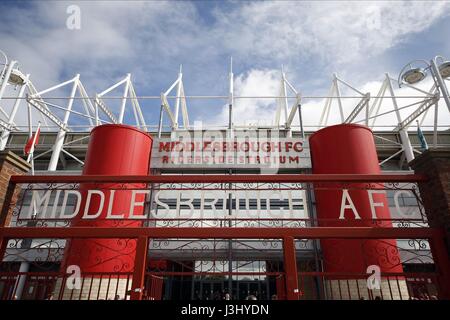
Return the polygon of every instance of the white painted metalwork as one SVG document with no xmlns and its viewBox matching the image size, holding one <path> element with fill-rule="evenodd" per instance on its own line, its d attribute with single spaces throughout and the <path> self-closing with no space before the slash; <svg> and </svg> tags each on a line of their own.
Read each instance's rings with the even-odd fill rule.
<svg viewBox="0 0 450 320">
<path fill-rule="evenodd" d="M 178 76 L 176 80 L 165 92 L 161 93 L 161 106 L 166 112 L 171 122 L 171 127 L 172 131 L 176 131 L 180 127 L 179 122 L 179 111 L 181 106 L 183 126 L 183 129 L 188 130 L 190 126 L 189 123 L 189 119 L 185 94 L 182 77 L 182 66 L 180 65 Z M 173 112 L 167 97 L 170 96 L 169 95 L 176 87 L 176 92 L 175 107 Z"/>
<path fill-rule="evenodd" d="M 228 97 L 229 115 L 228 126 L 229 136 L 232 137 L 233 135 L 233 116 L 234 96 L 234 83 L 233 64 L 232 57 L 230 57 L 230 62 L 229 83 L 229 90 Z"/>
<path fill-rule="evenodd" d="M 423 129 L 426 116 L 433 132 L 432 140 L 428 143 L 437 148 L 439 132 L 449 129 L 450 123 L 441 123 L 449 119 L 450 101 L 447 84 L 450 70 L 450 63 L 439 55 L 429 61 L 419 60 L 408 63 L 401 71 L 397 80 L 385 74 L 378 91 L 370 93 L 357 88 L 334 73 L 332 77 L 330 91 L 325 95 L 301 95 L 288 79 L 283 67 L 281 68 L 280 85 L 278 96 L 235 96 L 232 58 L 230 62 L 228 90 L 227 95 L 186 96 L 184 87 L 182 67 L 180 66 L 177 78 L 167 90 L 158 95 L 136 95 L 131 73 L 99 93 L 89 94 L 89 88 L 85 88 L 79 75 L 43 90 L 37 90 L 29 74 L 19 70 L 19 62 L 10 59 L 0 50 L 4 58 L 0 66 L 0 150 L 4 150 L 12 132 L 30 132 L 36 129 L 38 121 L 42 122 L 41 128 L 42 132 L 57 132 L 57 138 L 51 150 L 42 151 L 33 158 L 37 159 L 43 155 L 52 152 L 48 170 L 56 170 L 62 154 L 69 157 L 82 164 L 82 161 L 64 147 L 70 145 L 73 141 L 64 142 L 68 132 L 88 131 L 98 125 L 110 123 L 121 123 L 135 126 L 143 130 L 150 131 L 158 129 L 158 136 L 167 128 L 174 134 L 179 130 L 191 130 L 188 103 L 200 99 L 213 99 L 226 101 L 228 109 L 228 123 L 214 128 L 227 129 L 232 135 L 232 131 L 256 127 L 238 123 L 235 118 L 237 110 L 234 102 L 238 99 L 271 99 L 275 101 L 273 112 L 273 125 L 265 125 L 264 128 L 285 130 L 287 136 L 291 138 L 293 131 L 299 131 L 304 135 L 304 128 L 309 128 L 309 132 L 337 123 L 362 123 L 373 129 L 389 130 L 398 133 L 400 141 L 393 141 L 401 146 L 400 152 L 407 162 L 411 161 L 416 153 L 421 153 L 412 147 L 408 131 L 415 129 L 414 121 L 418 120 Z M 423 74 L 430 73 L 434 84 L 429 90 L 422 88 L 412 74 L 416 64 L 422 64 Z M 152 108 L 161 108 L 160 118 L 148 119 L 148 110 Z M 394 89 L 393 81 L 402 87 L 415 93 L 403 95 Z M 305 113 L 315 112 L 314 121 L 309 118 L 306 122 L 301 115 Z M 400 153 L 397 149 L 392 155 L 383 160 L 383 164 Z M 439 106 L 443 106 L 442 101 L 449 110 L 439 110 Z M 316 110 L 311 110 L 310 102 L 315 102 Z M 168 127 L 164 122 L 163 114 L 167 115 Z M 321 107 L 317 110 L 317 101 L 321 102 Z M 329 118 L 332 113 L 336 114 L 333 120 Z M 145 109 L 140 107 L 145 100 Z M 298 122 L 294 119 L 298 111 Z M 19 88 L 14 91 L 7 88 Z M 151 104 L 160 100 L 160 104 Z"/>
</svg>

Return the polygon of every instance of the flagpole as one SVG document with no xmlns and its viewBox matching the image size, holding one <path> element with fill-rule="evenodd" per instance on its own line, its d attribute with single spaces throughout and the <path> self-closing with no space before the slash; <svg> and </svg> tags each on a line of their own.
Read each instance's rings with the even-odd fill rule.
<svg viewBox="0 0 450 320">
<path fill-rule="evenodd" d="M 42 122 L 38 121 L 38 125 L 34 136 L 34 138 L 32 132 L 32 119 L 31 106 L 28 102 L 28 118 L 29 134 L 29 138 L 30 138 L 33 137 L 31 148 L 30 149 L 27 160 L 31 165 L 31 175 L 35 176 L 34 163 L 34 153 L 35 145 L 38 134 L 40 130 L 41 123 Z M 34 199 L 32 204 L 33 208 L 33 217 L 36 217 L 37 214 L 36 209 L 36 204 Z"/>
<path fill-rule="evenodd" d="M 24 287 L 26 282 L 27 274 L 30 269 L 30 263 L 25 261 L 20 263 L 19 272 L 26 274 L 22 275 L 19 275 L 15 283 L 15 294 L 17 299 L 21 299 Z M 31 162 L 31 175 L 34 175 L 34 147 L 41 124 L 39 120 L 35 135 L 33 138 L 32 145 L 30 151 L 28 155 L 27 162 Z M 28 114 L 29 136 L 30 139 L 33 135 L 32 134 L 32 126 L 31 107 L 28 102 Z M 31 205 L 33 208 L 33 216 L 30 218 L 36 218 L 37 214 L 36 201 L 32 195 L 32 201 Z M 31 248 L 31 239 L 23 242 L 21 248 Z M 37 224 L 33 221 L 28 221 L 27 226 L 33 227 Z"/>
<path fill-rule="evenodd" d="M 420 124 L 418 120 L 416 120 L 417 126 L 417 132 L 420 143 L 421 143 L 421 147 L 422 151 L 424 151 L 428 149 L 428 145 L 424 135 L 421 129 Z"/>
<path fill-rule="evenodd" d="M 34 152 L 36 140 L 40 129 L 41 122 L 39 120 L 38 125 L 36 131 L 33 138 L 31 147 L 30 152 L 28 156 L 27 162 L 30 162 L 30 158 L 31 159 L 31 163 L 32 165 L 31 170 L 31 174 L 34 175 Z"/>
<path fill-rule="evenodd" d="M 32 116 L 31 107 L 30 103 L 27 103 L 28 109 L 28 121 L 29 135 L 29 139 L 31 139 L 32 135 Z M 28 154 L 27 162 L 30 162 L 31 153 Z M 28 100 L 28 93 L 27 95 L 27 102 Z M 32 172 L 34 171 L 32 167 Z"/>
</svg>

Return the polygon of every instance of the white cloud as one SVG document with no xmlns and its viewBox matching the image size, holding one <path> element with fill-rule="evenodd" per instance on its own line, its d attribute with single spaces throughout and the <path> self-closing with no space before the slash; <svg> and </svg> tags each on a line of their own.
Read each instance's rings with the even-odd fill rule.
<svg viewBox="0 0 450 320">
<path fill-rule="evenodd" d="M 349 63 L 356 64 L 360 58 L 366 59 L 380 54 L 405 40 L 408 36 L 422 31 L 449 13 L 450 3 L 434 1 L 433 6 L 426 2 L 330 2 L 322 3 L 300 2 L 252 2 L 237 3 L 226 9 L 220 6 L 213 12 L 214 21 L 205 23 L 195 6 L 187 2 L 136 2 L 131 3 L 118 1 L 106 4 L 99 2 L 76 2 L 81 8 L 82 19 L 81 30 L 74 31 L 66 29 L 66 6 L 74 2 L 35 2 L 31 8 L 24 7 L 11 9 L 3 25 L 14 25 L 12 29 L 0 30 L 1 47 L 8 50 L 10 55 L 20 60 L 24 68 L 38 78 L 41 87 L 46 87 L 59 80 L 66 69 L 76 70 L 96 85 L 113 82 L 101 80 L 102 76 L 133 71 L 140 77 L 145 77 L 153 69 L 157 70 L 186 61 L 197 64 L 210 63 L 225 63 L 224 56 L 232 54 L 243 63 L 267 63 L 278 66 L 282 63 L 289 65 L 296 74 L 303 71 L 300 66 L 306 63 L 321 68 L 325 65 Z"/>
<path fill-rule="evenodd" d="M 69 30 L 66 26 L 67 16 L 66 7 L 74 2 L 38 2 L 26 7 L 11 7 L 0 26 L 0 48 L 6 51 L 10 59 L 18 60 L 20 68 L 23 72 L 31 74 L 31 80 L 39 91 L 71 78 L 77 73 L 81 73 L 81 79 L 90 95 L 109 87 L 131 71 L 139 83 L 151 83 L 155 72 L 154 66 L 166 69 L 170 61 L 161 58 L 177 54 L 192 42 L 189 40 L 196 13 L 191 3 L 160 3 L 136 2 L 131 5 L 127 2 L 116 2 L 105 4 L 101 2 L 75 2 L 81 8 L 81 30 Z M 20 108 L 18 118 L 26 119 L 26 108 Z M 67 95 L 70 90 L 69 85 L 64 94 L 60 91 L 53 94 L 57 96 Z M 6 110 L 11 109 L 11 102 L 1 101 Z M 13 26 L 9 30 L 5 26 Z"/>
<path fill-rule="evenodd" d="M 235 79 L 235 95 L 278 95 L 280 75 L 277 69 L 282 63 L 288 66 L 288 77 L 303 94 L 310 94 L 311 87 L 325 95 L 333 67 L 348 80 L 361 81 L 358 87 L 364 87 L 364 82 L 375 91 L 385 69 L 383 54 L 421 32 L 449 14 L 450 2 L 378 2 L 341 2 L 253 2 L 235 3 L 230 6 L 217 6 L 210 22 L 202 17 L 202 9 L 198 10 L 194 4 L 186 2 L 114 2 L 106 4 L 99 2 L 75 2 L 81 7 L 82 19 L 81 31 L 71 31 L 66 28 L 66 6 L 74 2 L 34 2 L 31 8 L 25 6 L 10 9 L 0 24 L 0 48 L 7 50 L 11 57 L 19 60 L 24 71 L 32 74 L 32 79 L 40 90 L 79 73 L 90 94 L 104 89 L 131 71 L 138 86 L 137 93 L 141 95 L 157 95 L 175 79 L 178 63 L 185 63 L 185 70 L 190 68 L 198 73 L 184 72 L 186 94 L 225 94 L 212 91 L 226 89 L 226 56 L 233 55 L 238 65 L 250 66 L 250 71 L 243 70 Z M 254 122 L 272 122 L 275 116 L 275 101 L 266 99 L 235 100 L 235 123 Z M 317 123 L 323 101 L 305 101 L 305 120 Z M 228 110 L 225 106 L 214 120 L 226 125 L 228 118 Z M 191 119 L 205 117 L 207 108 L 192 110 Z M 345 109 L 348 113 L 357 101 L 345 100 Z M 363 71 L 360 66 L 366 58 L 373 62 Z M 156 112 L 148 122 L 154 124 L 158 120 Z M 156 100 L 154 110 L 160 109 Z"/>
<path fill-rule="evenodd" d="M 238 75 L 234 80 L 235 96 L 254 97 L 275 96 L 279 94 L 280 78 L 280 72 L 275 70 L 260 70 L 252 69 L 244 74 Z M 273 111 L 275 102 L 274 99 L 256 98 L 249 98 L 241 99 L 237 98 L 233 109 L 234 115 L 234 123 L 239 124 L 249 123 L 268 124 L 272 124 L 274 116 L 270 116 Z M 222 109 L 221 118 L 222 120 L 228 119 L 228 105 Z"/>
<path fill-rule="evenodd" d="M 191 44 L 191 33 L 195 24 L 195 10 L 190 3 L 142 2 L 118 2 L 106 3 L 99 2 L 75 2 L 81 8 L 81 30 L 69 30 L 66 26 L 66 19 L 70 16 L 66 12 L 66 7 L 74 2 L 40 2 L 32 4 L 32 8 L 26 7 L 10 9 L 10 22 L 6 21 L 3 25 L 13 24 L 12 30 L 0 29 L 1 47 L 8 52 L 10 56 L 20 61 L 22 68 L 32 73 L 38 86 L 44 88 L 64 79 L 70 78 L 74 74 L 64 75 L 69 70 L 81 73 L 82 79 L 86 78 L 98 85 L 112 85 L 116 79 L 106 79 L 113 74 L 123 75 L 136 68 L 150 68 L 143 63 L 150 60 L 163 65 L 168 65 L 161 58 L 175 55 Z"/>
<path fill-rule="evenodd" d="M 443 17 L 450 14 L 450 3 L 446 2 L 414 2 L 339 2 L 330 2 L 301 3 L 293 2 L 250 2 L 230 12 L 216 11 L 217 23 L 215 30 L 217 36 L 223 40 L 224 44 L 229 50 L 237 52 L 245 56 L 253 56 L 282 59 L 296 61 L 303 59 L 313 60 L 318 58 L 328 63 L 341 63 L 363 59 L 378 55 L 406 39 L 408 35 L 421 32 Z"/>
</svg>

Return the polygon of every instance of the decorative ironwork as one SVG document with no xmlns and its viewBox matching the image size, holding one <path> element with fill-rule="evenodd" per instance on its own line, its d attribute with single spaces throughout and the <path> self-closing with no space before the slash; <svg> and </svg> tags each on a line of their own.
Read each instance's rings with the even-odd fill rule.
<svg viewBox="0 0 450 320">
<path fill-rule="evenodd" d="M 27 264 L 27 270 L 31 268 L 43 271 L 49 271 L 55 268 L 55 264 L 59 264 L 63 259 L 65 248 L 65 240 L 55 239 L 40 239 L 36 240 L 26 239 L 10 239 L 7 244 L 3 260 L 3 265 L 6 270 L 14 271 L 10 268 L 16 268 L 16 264 Z"/>
<path fill-rule="evenodd" d="M 160 191 L 190 191 L 232 192 L 247 191 L 251 192 L 272 191 L 295 191 L 334 190 L 369 190 L 402 191 L 407 192 L 411 203 L 410 207 L 417 210 L 413 215 L 397 217 L 397 213 L 390 219 L 374 219 L 366 222 L 373 226 L 405 228 L 427 226 L 427 222 L 422 201 L 419 194 L 417 184 L 408 182 L 388 182 L 384 183 L 362 182 L 355 183 L 334 181 L 335 182 L 269 183 L 256 182 L 240 183 L 153 183 L 149 184 L 141 183 L 104 183 L 94 182 L 86 184 L 92 189 L 107 190 L 149 190 L 154 193 Z M 160 209 L 153 196 L 146 201 L 145 208 L 146 216 L 142 217 L 143 226 L 174 227 L 264 227 L 274 227 L 299 228 L 332 225 L 332 220 L 318 219 L 306 215 L 307 200 L 305 195 L 295 195 L 296 206 L 293 210 L 289 218 L 270 217 L 268 220 L 261 216 L 253 217 L 256 208 L 251 207 L 249 200 L 240 199 L 246 203 L 244 208 L 239 207 L 240 213 L 236 216 L 212 218 L 205 217 L 199 218 L 195 216 L 183 219 L 178 216 L 172 216 L 174 209 L 170 208 L 171 216 L 162 216 L 158 213 Z M 52 198 L 46 211 L 29 216 L 31 196 L 32 192 L 61 191 L 59 192 L 80 190 L 81 183 L 27 183 L 20 185 L 22 190 L 16 201 L 10 204 L 11 212 L 11 226 L 22 227 L 32 226 L 37 227 L 71 227 L 71 219 L 64 219 L 58 214 L 52 218 L 50 213 L 55 204 Z M 268 211 L 266 207 L 267 201 L 275 201 L 275 199 L 263 199 L 255 199 L 260 202 L 262 212 Z M 233 214 L 237 211 L 237 200 L 233 197 L 231 210 Z M 121 225 L 120 219 L 108 219 L 115 225 Z M 275 211 L 286 205 L 281 203 L 277 206 L 271 205 Z M 248 211 L 251 217 L 247 218 L 241 214 Z M 224 208 L 230 209 L 230 203 L 223 204 Z M 333 221 L 339 221 L 338 217 Z M 196 207 L 195 212 L 199 211 Z"/>
</svg>

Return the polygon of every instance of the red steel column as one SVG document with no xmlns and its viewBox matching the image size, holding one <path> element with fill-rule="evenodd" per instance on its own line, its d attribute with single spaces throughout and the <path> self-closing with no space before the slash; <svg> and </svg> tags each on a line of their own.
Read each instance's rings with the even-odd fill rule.
<svg viewBox="0 0 450 320">
<path fill-rule="evenodd" d="M 131 300 L 142 300 L 143 294 L 144 289 L 145 275 L 147 260 L 147 256 L 148 244 L 149 242 L 147 237 L 139 237 L 137 241 L 136 251 L 135 264 L 134 263 L 135 268 L 133 274 L 133 279 L 131 292 L 130 297 Z"/>
<path fill-rule="evenodd" d="M 313 171 L 314 174 L 381 174 L 378 158 L 372 132 L 368 127 L 354 124 L 341 124 L 322 129 L 313 134 L 309 139 L 310 143 Z M 324 269 L 328 272 L 346 272 L 365 273 L 368 265 L 379 265 L 382 272 L 403 272 L 395 240 L 349 240 L 331 239 L 329 240 L 320 240 L 324 258 Z M 362 183 L 349 186 L 344 186 L 334 183 L 328 183 L 315 187 L 316 208 L 320 226 L 339 227 L 373 227 L 371 207 L 367 190 L 365 190 L 366 184 Z M 350 196 L 359 215 L 361 220 L 356 219 L 351 209 L 344 210 L 345 219 L 339 220 L 343 193 L 342 188 L 348 188 Z M 377 219 L 390 219 L 388 204 L 385 194 L 373 194 L 373 203 L 382 203 L 383 207 L 375 207 Z M 392 227 L 391 223 L 386 221 L 382 223 L 384 227 Z M 335 187 L 340 189 L 324 190 L 323 187 Z M 359 190 L 350 190 L 353 188 L 362 188 Z"/>
<path fill-rule="evenodd" d="M 151 156 L 152 140 L 150 135 L 133 127 L 122 125 L 108 125 L 100 125 L 92 130 L 83 171 L 83 175 L 106 175 L 111 176 L 134 175 L 148 175 Z M 76 239 L 71 241 L 66 254 L 66 265 L 79 265 L 82 272 L 128 272 L 133 271 L 134 267 L 136 248 L 136 239 Z M 80 191 L 82 195 L 82 202 L 78 217 L 82 216 L 86 209 L 87 191 L 94 189 L 103 191 L 105 195 L 104 203 L 99 217 L 93 220 L 78 219 L 71 224 L 75 226 L 106 227 L 138 227 L 142 226 L 142 221 L 129 219 L 132 189 L 145 189 L 146 185 L 141 183 L 127 184 L 106 183 L 101 184 L 80 184 Z M 92 215 L 98 212 L 101 201 L 99 195 L 93 195 L 87 212 Z M 134 216 L 142 215 L 144 211 L 143 206 L 135 206 L 133 212 Z M 108 212 L 114 215 L 123 215 L 124 219 L 107 219 Z M 142 202 L 146 199 L 144 194 L 138 194 L 134 197 L 136 202 Z"/>
<path fill-rule="evenodd" d="M 295 241 L 293 237 L 284 237 L 283 240 L 284 265 L 286 288 L 286 294 L 287 300 L 298 300 L 299 295 L 298 284 L 298 277 L 296 259 L 295 245 Z"/>
<path fill-rule="evenodd" d="M 429 240 L 434 263 L 437 269 L 439 275 L 438 284 L 439 299 L 450 300 L 450 261 L 448 253 L 446 246 L 446 242 L 445 231 L 442 229 L 441 233 L 435 234 L 433 238 Z"/>
</svg>

